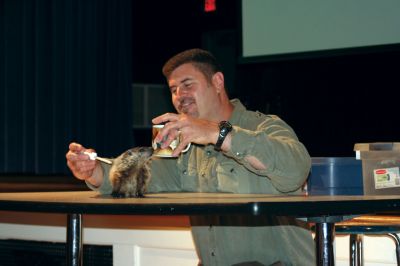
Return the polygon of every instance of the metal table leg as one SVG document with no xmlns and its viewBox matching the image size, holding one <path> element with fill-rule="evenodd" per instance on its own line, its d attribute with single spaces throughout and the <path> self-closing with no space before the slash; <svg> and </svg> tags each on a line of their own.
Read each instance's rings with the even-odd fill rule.
<svg viewBox="0 0 400 266">
<path fill-rule="evenodd" d="M 331 266 L 335 265 L 334 253 L 333 248 L 334 232 L 335 230 L 334 223 L 324 222 L 318 222 L 315 226 L 315 233 L 316 255 L 316 262 L 318 266 Z"/>
<path fill-rule="evenodd" d="M 323 216 L 319 217 L 310 217 L 306 220 L 315 224 L 315 234 L 316 258 L 316 265 L 321 266 L 334 266 L 335 264 L 334 244 L 335 230 L 335 223 L 340 222 L 344 220 L 344 216 Z"/>
<path fill-rule="evenodd" d="M 82 231 L 82 214 L 67 214 L 67 230 L 66 253 L 66 258 L 67 266 L 81 266 L 83 261 L 83 254 Z"/>
</svg>

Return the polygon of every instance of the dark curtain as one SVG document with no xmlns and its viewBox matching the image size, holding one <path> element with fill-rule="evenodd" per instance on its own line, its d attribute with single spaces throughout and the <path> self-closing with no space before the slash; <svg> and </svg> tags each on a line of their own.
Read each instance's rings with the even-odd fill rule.
<svg viewBox="0 0 400 266">
<path fill-rule="evenodd" d="M 66 165 L 65 154 L 71 141 L 76 141 L 87 147 L 95 148 L 99 155 L 113 157 L 125 150 L 133 143 L 131 128 L 132 121 L 131 58 L 131 0 L 0 0 L 0 173 L 63 174 L 69 173 Z"/>
</svg>

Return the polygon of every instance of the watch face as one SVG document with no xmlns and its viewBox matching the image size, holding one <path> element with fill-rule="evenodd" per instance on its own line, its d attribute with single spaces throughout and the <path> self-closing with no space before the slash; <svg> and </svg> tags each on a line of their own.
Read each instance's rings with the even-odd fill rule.
<svg viewBox="0 0 400 266">
<path fill-rule="evenodd" d="M 220 130 L 221 129 L 225 128 L 230 129 L 232 128 L 232 125 L 227 121 L 221 121 L 219 125 Z"/>
<path fill-rule="evenodd" d="M 219 127 L 220 131 L 219 134 L 218 139 L 215 145 L 215 149 L 218 151 L 222 150 L 221 149 L 222 144 L 225 138 L 232 129 L 232 125 L 227 121 L 222 121 L 219 123 Z"/>
<path fill-rule="evenodd" d="M 219 125 L 220 131 L 220 135 L 224 137 L 232 130 L 232 125 L 227 121 L 221 121 Z"/>
</svg>

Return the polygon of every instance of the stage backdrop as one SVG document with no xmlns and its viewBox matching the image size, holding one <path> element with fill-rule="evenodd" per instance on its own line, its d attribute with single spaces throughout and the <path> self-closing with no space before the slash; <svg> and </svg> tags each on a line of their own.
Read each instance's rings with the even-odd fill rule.
<svg viewBox="0 0 400 266">
<path fill-rule="evenodd" d="M 94 147 L 101 156 L 114 156 L 126 149 L 132 143 L 131 70 L 131 0 L 126 0 L 0 0 L 0 168 L 0 174 L 20 173 L 47 174 L 70 173 L 66 167 L 65 154 L 71 141 L 77 141 L 88 147 Z"/>
</svg>

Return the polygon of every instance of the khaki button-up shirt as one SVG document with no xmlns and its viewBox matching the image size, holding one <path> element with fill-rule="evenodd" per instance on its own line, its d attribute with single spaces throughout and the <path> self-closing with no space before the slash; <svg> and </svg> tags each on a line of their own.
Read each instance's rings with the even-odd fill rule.
<svg viewBox="0 0 400 266">
<path fill-rule="evenodd" d="M 152 177 L 148 192 L 217 192 L 240 193 L 285 194 L 299 194 L 308 174 L 311 164 L 311 160 L 305 147 L 298 140 L 293 130 L 279 117 L 246 110 L 239 100 L 234 99 L 234 112 L 229 121 L 233 125 L 231 151 L 224 153 L 215 151 L 213 145 L 204 146 L 193 144 L 188 152 L 182 154 L 176 159 L 155 158 L 151 164 Z M 191 217 L 192 227 L 192 233 L 199 257 L 204 265 L 218 265 L 222 266 L 245 262 L 254 261 L 267 265 L 279 261 L 287 265 L 315 265 L 314 244 L 310 232 L 305 224 L 293 218 L 285 217 L 277 217 L 273 218 L 261 216 L 228 216 L 207 216 Z M 254 169 L 246 160 L 247 155 L 256 156 L 266 167 L 265 171 Z M 108 180 L 108 167 L 104 165 L 105 181 L 100 189 L 102 193 L 111 194 L 111 186 Z"/>
</svg>

